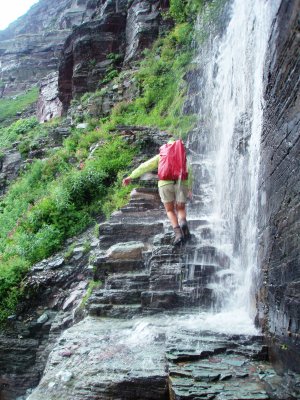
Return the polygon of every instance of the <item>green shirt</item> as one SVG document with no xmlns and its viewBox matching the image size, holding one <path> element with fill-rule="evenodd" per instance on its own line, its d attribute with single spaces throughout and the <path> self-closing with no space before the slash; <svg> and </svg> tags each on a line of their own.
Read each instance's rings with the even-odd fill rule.
<svg viewBox="0 0 300 400">
<path fill-rule="evenodd" d="M 146 173 L 158 169 L 159 159 L 159 154 L 150 159 L 143 163 L 132 172 L 129 176 L 132 179 L 136 179 L 140 177 Z M 165 185 L 172 184 L 173 184 L 174 180 L 159 180 L 158 183 L 158 187 L 161 187 Z M 182 182 L 186 185 L 188 185 L 189 189 L 191 186 L 190 172 L 189 175 L 189 179 Z"/>
</svg>

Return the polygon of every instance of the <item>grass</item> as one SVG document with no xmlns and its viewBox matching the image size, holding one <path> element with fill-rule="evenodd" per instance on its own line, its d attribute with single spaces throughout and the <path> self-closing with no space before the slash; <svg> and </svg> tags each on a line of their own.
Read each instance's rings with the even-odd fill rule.
<svg viewBox="0 0 300 400">
<path fill-rule="evenodd" d="M 16 117 L 19 112 L 21 112 L 37 101 L 39 91 L 37 87 L 34 87 L 26 92 L 15 96 L 11 99 L 12 98 L 6 98 L 0 99 L 0 125 L 1 125 L 13 117 Z"/>
<path fill-rule="evenodd" d="M 69 150 L 65 146 L 47 159 L 37 160 L 29 166 L 26 172 L 10 187 L 8 192 L 0 203 L 0 320 L 4 321 L 13 311 L 21 294 L 17 289 L 22 278 L 30 266 L 61 249 L 66 239 L 81 232 L 93 223 L 95 217 L 102 213 L 106 197 L 118 176 L 128 167 L 135 152 L 135 148 L 126 144 L 122 138 L 113 135 L 100 134 L 101 144 L 91 157 L 85 159 L 83 163 L 78 159 L 75 166 L 69 162 L 70 158 L 76 158 L 76 148 Z M 78 132 L 75 131 L 73 140 L 78 137 Z M 89 134 L 94 138 L 93 131 Z"/>
</svg>

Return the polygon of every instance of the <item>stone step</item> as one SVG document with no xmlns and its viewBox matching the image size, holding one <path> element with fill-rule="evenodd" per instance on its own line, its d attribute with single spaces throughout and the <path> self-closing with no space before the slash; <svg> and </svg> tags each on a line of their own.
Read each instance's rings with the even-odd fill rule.
<svg viewBox="0 0 300 400">
<path fill-rule="evenodd" d="M 135 207 L 131 207 L 131 210 L 126 209 L 125 213 L 119 210 L 113 213 L 110 221 L 113 222 L 120 223 L 120 219 L 124 224 L 128 224 L 132 223 L 136 221 L 141 224 L 144 223 L 148 224 L 154 221 L 163 221 L 166 217 L 164 209 L 141 210 L 137 210 Z"/>
<path fill-rule="evenodd" d="M 184 272 L 184 276 L 188 279 L 201 278 L 208 281 L 215 278 L 216 274 L 220 271 L 225 269 L 223 267 L 217 264 L 206 264 L 202 263 L 204 264 L 188 264 L 185 268 Z"/>
<path fill-rule="evenodd" d="M 108 289 L 117 289 L 136 290 L 143 290 L 148 288 L 149 284 L 149 274 L 139 274 L 129 273 L 127 274 L 115 274 L 111 275 L 106 279 L 105 288 Z"/>
<path fill-rule="evenodd" d="M 136 304 L 140 304 L 141 300 L 141 290 L 109 290 L 104 289 L 94 292 L 90 298 L 89 301 L 90 304 L 108 304 L 121 305 Z"/>
<path fill-rule="evenodd" d="M 202 246 L 196 249 L 196 256 L 195 258 L 199 264 L 204 264 L 219 265 L 220 267 L 227 268 L 230 266 L 230 258 L 224 252 L 213 246 Z"/>
<path fill-rule="evenodd" d="M 211 337 L 197 336 L 197 331 L 182 331 L 175 335 L 168 344 L 167 357 L 169 364 L 170 388 L 171 396 L 179 400 L 210 399 L 239 400 L 266 400 L 270 398 L 266 391 L 266 386 L 264 381 L 275 376 L 274 372 L 267 363 L 263 364 L 260 362 L 265 360 L 266 349 L 259 338 L 252 337 L 228 336 L 211 334 Z"/>
<path fill-rule="evenodd" d="M 102 304 L 92 304 L 87 307 L 89 315 L 93 316 L 113 318 L 128 319 L 141 314 L 142 313 L 142 309 L 141 305 L 135 305 L 137 304 L 129 305 L 122 305 Z"/>
<path fill-rule="evenodd" d="M 157 205 L 149 202 L 131 202 L 126 206 L 122 207 L 121 210 L 123 213 L 125 212 L 129 212 L 136 213 L 134 212 L 153 210 L 158 208 L 158 206 Z"/>
<path fill-rule="evenodd" d="M 201 227 L 210 225 L 209 224 L 209 222 L 207 219 L 203 218 L 196 218 L 191 216 L 190 218 L 188 215 L 188 224 L 191 231 L 197 230 Z"/>
<path fill-rule="evenodd" d="M 107 249 L 116 243 L 120 242 L 139 241 L 144 243 L 148 243 L 152 240 L 153 236 L 163 232 L 163 223 L 161 222 L 144 224 L 142 223 L 107 223 L 100 224 L 99 230 L 100 234 L 99 242 L 99 246 L 102 250 Z"/>
<path fill-rule="evenodd" d="M 215 299 L 214 290 L 204 285 L 201 285 L 194 287 L 183 285 L 182 290 L 182 295 L 184 299 L 184 305 L 185 307 L 189 306 L 201 306 L 201 308 L 206 310 L 207 309 L 211 308 L 214 304 L 215 303 Z"/>
<path fill-rule="evenodd" d="M 204 240 L 206 240 L 211 241 L 215 239 L 215 234 L 212 228 L 208 226 L 201 226 L 203 227 L 199 227 L 195 233 L 197 236 Z"/>
<path fill-rule="evenodd" d="M 179 296 L 178 292 L 172 290 L 158 291 L 152 290 L 148 291 L 142 292 L 141 297 L 141 303 L 143 308 L 156 309 L 160 309 L 167 310 L 182 306 L 183 304 L 182 298 Z"/>
<path fill-rule="evenodd" d="M 150 268 L 150 289 L 154 291 L 163 290 L 180 290 L 181 285 L 182 271 L 184 267 L 184 264 L 176 261 L 178 258 L 175 254 L 175 256 L 171 262 L 170 258 L 165 259 L 165 257 L 160 258 L 159 256 L 151 259 Z"/>
<path fill-rule="evenodd" d="M 145 207 L 149 207 L 149 209 L 154 209 L 158 207 L 161 203 L 162 202 L 154 202 L 150 200 L 140 199 L 134 199 L 136 200 L 132 200 L 129 202 L 129 206 L 134 206 L 138 207 L 141 206 Z"/>
<path fill-rule="evenodd" d="M 106 281 L 109 274 L 120 273 L 124 272 L 125 273 L 137 271 L 145 270 L 144 264 L 142 260 L 138 261 L 130 260 L 115 260 L 117 261 L 98 262 L 100 263 L 94 262 L 94 279 L 99 280 Z"/>
<path fill-rule="evenodd" d="M 184 242 L 180 245 L 175 247 L 173 245 L 174 238 L 175 236 L 173 231 L 168 231 L 167 233 L 161 234 L 156 235 L 153 241 L 154 246 L 168 246 L 168 250 L 169 256 L 173 252 L 179 251 L 181 250 L 182 252 L 185 251 L 188 246 L 194 246 L 197 244 L 197 240 L 195 235 L 191 231 L 191 237 L 188 241 Z"/>
<path fill-rule="evenodd" d="M 190 279 L 183 279 L 182 282 L 182 287 L 191 287 L 196 288 L 202 286 L 211 282 L 211 278 L 207 276 L 203 276 L 205 277 L 201 277 Z"/>
<path fill-rule="evenodd" d="M 149 286 L 150 290 L 158 291 L 159 290 L 174 290 L 178 291 L 180 290 L 182 285 L 181 280 L 181 275 L 180 270 L 178 274 L 172 273 L 174 274 L 166 274 L 166 273 L 159 276 L 151 276 L 150 280 L 150 284 Z"/>
<path fill-rule="evenodd" d="M 183 286 L 181 290 L 164 290 L 151 290 L 142 292 L 141 297 L 141 302 L 144 309 L 167 310 L 173 309 L 181 307 L 187 307 L 200 306 L 204 309 L 210 308 L 214 302 L 214 297 L 213 290 L 209 288 L 204 286 L 196 287 L 187 287 Z"/>
</svg>

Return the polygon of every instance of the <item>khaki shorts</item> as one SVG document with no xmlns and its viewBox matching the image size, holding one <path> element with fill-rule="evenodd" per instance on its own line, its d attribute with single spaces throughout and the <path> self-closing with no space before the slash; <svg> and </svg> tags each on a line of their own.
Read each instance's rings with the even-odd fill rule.
<svg viewBox="0 0 300 400">
<path fill-rule="evenodd" d="M 159 193 L 161 200 L 163 203 L 167 203 L 176 201 L 176 203 L 186 203 L 188 194 L 188 187 L 184 184 L 181 183 L 183 182 L 175 182 L 177 183 L 172 183 L 159 187 Z"/>
</svg>

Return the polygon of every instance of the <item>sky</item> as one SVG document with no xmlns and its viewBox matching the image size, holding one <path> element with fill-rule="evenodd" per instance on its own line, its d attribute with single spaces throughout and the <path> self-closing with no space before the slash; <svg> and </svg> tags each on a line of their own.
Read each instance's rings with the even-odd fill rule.
<svg viewBox="0 0 300 400">
<path fill-rule="evenodd" d="M 32 5 L 38 2 L 38 0 L 0 0 L 0 30 L 2 30 L 6 28 L 10 23 L 14 21 L 19 17 L 25 14 L 29 9 Z"/>
</svg>

